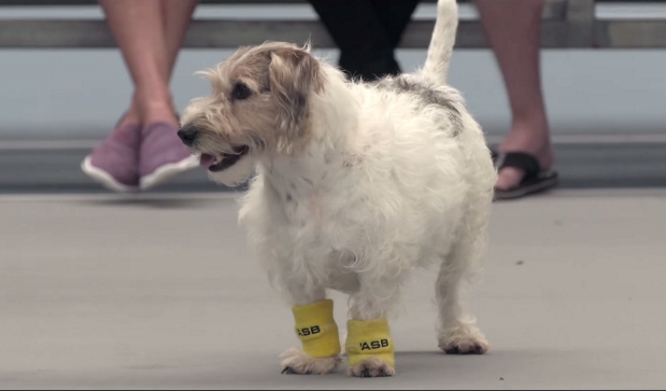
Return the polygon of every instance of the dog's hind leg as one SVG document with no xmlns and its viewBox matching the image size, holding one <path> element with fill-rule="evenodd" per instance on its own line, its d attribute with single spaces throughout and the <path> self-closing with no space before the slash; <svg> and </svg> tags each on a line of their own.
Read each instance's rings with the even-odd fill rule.
<svg viewBox="0 0 666 391">
<path fill-rule="evenodd" d="M 302 349 L 292 348 L 285 351 L 280 357 L 284 374 L 327 374 L 333 372 L 341 361 L 340 356 L 341 349 L 338 328 L 333 317 L 333 301 L 325 299 L 325 290 L 316 288 L 314 292 L 308 293 L 297 285 L 291 285 L 287 290 L 293 305 L 292 309 L 295 321 L 295 331 L 302 344 Z"/>
<path fill-rule="evenodd" d="M 470 271 L 469 269 L 479 263 L 478 257 L 484 257 L 485 237 L 485 223 L 477 229 L 466 229 L 466 231 L 454 245 L 450 253 L 443 257 L 443 261 L 436 282 L 436 298 L 439 313 L 438 332 L 438 340 L 440 349 L 449 354 L 483 354 L 489 349 L 489 343 L 477 327 L 475 318 L 465 311 L 461 302 L 461 290 L 463 281 Z"/>
</svg>

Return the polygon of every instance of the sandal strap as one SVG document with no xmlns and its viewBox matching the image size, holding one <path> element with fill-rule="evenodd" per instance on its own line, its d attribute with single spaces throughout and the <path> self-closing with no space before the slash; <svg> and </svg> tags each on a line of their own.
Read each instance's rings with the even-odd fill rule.
<svg viewBox="0 0 666 391">
<path fill-rule="evenodd" d="M 510 152 L 506 153 L 499 153 L 496 164 L 498 171 L 504 168 L 509 167 L 520 169 L 524 170 L 526 178 L 537 176 L 541 170 L 540 165 L 536 159 L 536 158 L 529 154 L 520 152 Z"/>
</svg>

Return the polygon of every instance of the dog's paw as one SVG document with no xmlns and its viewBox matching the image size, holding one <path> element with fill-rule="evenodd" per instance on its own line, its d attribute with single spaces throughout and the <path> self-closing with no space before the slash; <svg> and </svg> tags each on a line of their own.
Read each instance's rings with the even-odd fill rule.
<svg viewBox="0 0 666 391">
<path fill-rule="evenodd" d="M 384 377 L 393 376 L 395 373 L 395 368 L 391 365 L 378 357 L 368 357 L 352 367 L 349 367 L 347 372 L 349 376 L 358 377 Z"/>
<path fill-rule="evenodd" d="M 299 374 L 303 375 L 312 374 L 328 374 L 333 372 L 341 361 L 339 356 L 320 358 L 311 357 L 295 347 L 287 350 L 280 356 L 283 374 Z"/>
<path fill-rule="evenodd" d="M 458 328 L 452 331 L 443 333 L 438 337 L 439 348 L 448 354 L 485 354 L 489 349 L 489 344 L 484 335 L 479 330 L 475 328 Z"/>
</svg>

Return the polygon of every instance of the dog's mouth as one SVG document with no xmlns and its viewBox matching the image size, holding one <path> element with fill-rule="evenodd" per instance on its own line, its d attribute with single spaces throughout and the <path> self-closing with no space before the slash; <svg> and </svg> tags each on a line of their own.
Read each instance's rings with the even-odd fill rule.
<svg viewBox="0 0 666 391">
<path fill-rule="evenodd" d="M 249 146 L 240 146 L 238 147 L 234 147 L 234 153 L 228 154 L 223 154 L 220 156 L 211 155 L 211 154 L 202 153 L 200 157 L 200 166 L 212 172 L 220 172 L 232 166 L 240 160 L 245 155 L 249 153 Z"/>
</svg>

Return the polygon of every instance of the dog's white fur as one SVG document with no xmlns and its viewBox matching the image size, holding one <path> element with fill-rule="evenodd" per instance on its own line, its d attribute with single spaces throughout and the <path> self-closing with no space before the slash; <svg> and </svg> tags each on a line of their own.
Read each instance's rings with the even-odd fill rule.
<svg viewBox="0 0 666 391">
<path fill-rule="evenodd" d="M 310 55 L 309 50 L 278 42 L 244 50 L 207 74 L 214 86 L 213 96 L 193 101 L 184 114 L 183 124 L 200 128 L 201 140 L 190 147 L 196 152 L 227 154 L 236 143 L 250 146 L 251 152 L 226 171 L 210 174 L 214 180 L 229 184 L 241 183 L 257 171 L 243 200 L 239 220 L 247 229 L 250 246 L 264 263 L 272 280 L 292 305 L 304 305 L 325 299 L 327 288 L 349 293 L 349 317 L 357 320 L 384 318 L 398 299 L 402 284 L 414 268 L 440 265 L 435 291 L 439 309 L 438 336 L 440 348 L 451 353 L 483 353 L 489 345 L 459 301 L 462 282 L 481 267 L 496 175 L 482 131 L 466 109 L 458 92 L 445 84 L 457 27 L 457 8 L 455 0 L 439 0 L 436 26 L 423 70 L 371 84 L 346 81 L 342 72 Z M 284 353 L 282 365 L 297 373 L 328 373 L 334 370 L 339 358 L 314 359 L 295 349 Z M 349 370 L 349 374 L 391 375 L 395 370 L 380 360 L 367 360 Z M 230 101 L 229 94 L 235 79 L 244 81 L 253 91 L 260 91 L 264 79 L 269 89 L 243 101 Z M 270 100 L 286 91 L 296 97 L 294 101 Z M 271 121 L 259 117 L 267 111 L 272 117 Z"/>
</svg>

